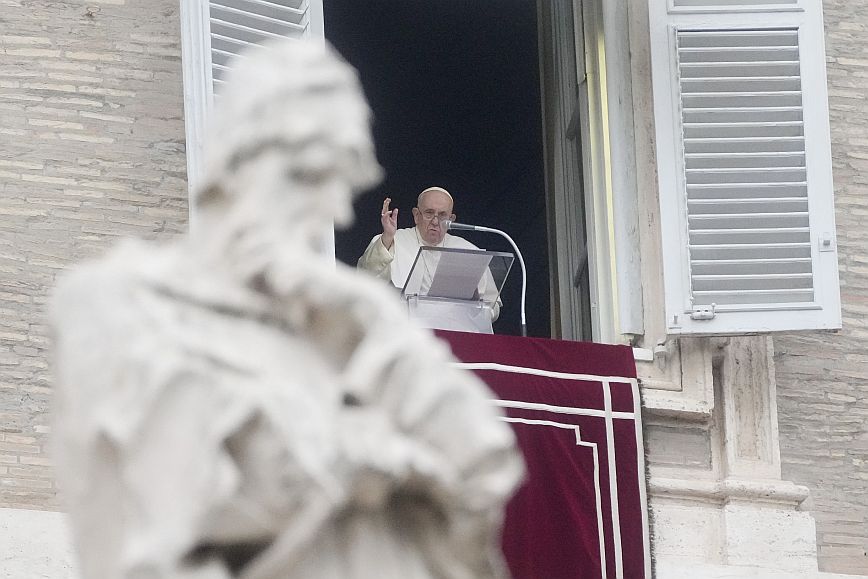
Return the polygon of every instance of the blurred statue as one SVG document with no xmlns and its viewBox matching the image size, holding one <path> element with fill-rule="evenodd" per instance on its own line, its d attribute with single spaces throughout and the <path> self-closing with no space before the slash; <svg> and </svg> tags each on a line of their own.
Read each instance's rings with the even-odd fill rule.
<svg viewBox="0 0 868 579">
<path fill-rule="evenodd" d="M 472 375 L 453 367 L 447 347 L 407 320 L 394 294 L 376 281 L 332 261 L 327 241 L 333 225 L 350 223 L 352 195 L 375 184 L 381 176 L 371 141 L 368 109 L 354 70 L 327 48 L 288 42 L 269 46 L 242 60 L 222 95 L 208 153 L 206 180 L 194 199 L 194 223 L 190 237 L 160 248 L 129 242 L 98 262 L 79 268 L 60 285 L 53 304 L 56 345 L 55 449 L 60 483 L 66 498 L 83 579 L 245 578 L 412 579 L 416 578 L 485 579 L 505 575 L 498 548 L 501 509 L 523 473 L 508 425 L 501 421 L 484 385 Z"/>
</svg>

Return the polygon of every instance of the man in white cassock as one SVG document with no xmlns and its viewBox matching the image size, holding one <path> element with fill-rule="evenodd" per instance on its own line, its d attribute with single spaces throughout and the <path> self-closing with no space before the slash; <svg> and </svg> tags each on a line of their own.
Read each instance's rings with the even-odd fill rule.
<svg viewBox="0 0 868 579">
<path fill-rule="evenodd" d="M 196 225 L 190 236 L 159 247 L 131 241 L 67 276 L 55 294 L 52 317 L 55 330 L 54 439 L 58 478 L 66 501 L 82 579 L 495 579 L 506 575 L 498 544 L 502 510 L 523 472 L 512 432 L 477 376 L 456 367 L 447 346 L 407 320 L 394 293 L 377 281 L 333 261 L 328 242 L 333 225 L 346 226 L 352 219 L 352 196 L 378 183 L 381 173 L 370 138 L 369 111 L 354 70 L 327 47 L 285 40 L 238 61 L 222 93 L 208 146 L 205 179 L 194 195 Z"/>
<path fill-rule="evenodd" d="M 478 250 L 477 246 L 462 238 L 448 233 L 443 221 L 454 221 L 456 217 L 453 211 L 454 203 L 452 196 L 446 189 L 439 187 L 429 187 L 419 194 L 416 206 L 412 210 L 415 227 L 397 229 L 398 208 L 390 209 L 391 199 L 387 197 L 383 203 L 381 217 L 383 232 L 374 237 L 358 261 L 359 268 L 370 272 L 379 278 L 392 283 L 395 287 L 402 289 L 407 281 L 420 248 L 424 246 Z M 488 273 L 481 282 L 479 289 L 483 299 L 492 304 L 489 323 L 498 319 L 501 304 L 493 278 Z M 466 329 L 455 325 L 461 325 L 459 320 L 449 320 L 452 314 L 462 317 L 461 312 L 451 312 L 442 309 L 433 313 L 434 319 L 425 320 L 429 326 L 445 329 Z"/>
</svg>

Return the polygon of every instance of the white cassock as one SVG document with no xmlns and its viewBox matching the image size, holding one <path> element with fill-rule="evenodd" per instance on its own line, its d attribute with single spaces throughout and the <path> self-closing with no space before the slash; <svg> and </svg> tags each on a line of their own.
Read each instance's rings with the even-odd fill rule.
<svg viewBox="0 0 868 579">
<path fill-rule="evenodd" d="M 428 244 L 419 235 L 416 227 L 396 230 L 393 246 L 389 250 L 381 243 L 381 234 L 374 237 L 358 261 L 358 267 L 370 272 L 381 279 L 390 281 L 397 289 L 402 289 L 405 285 L 417 256 L 419 248 L 423 246 L 476 250 L 481 249 L 465 239 L 446 233 L 440 244 Z M 465 311 L 457 311 L 443 304 L 429 304 L 432 310 L 419 311 L 415 317 L 422 325 L 443 329 L 468 330 Z M 502 303 L 497 294 L 497 288 L 490 274 L 484 276 L 479 289 L 484 301 L 492 304 L 489 323 L 497 319 Z M 489 317 L 486 311 L 483 316 Z"/>
</svg>

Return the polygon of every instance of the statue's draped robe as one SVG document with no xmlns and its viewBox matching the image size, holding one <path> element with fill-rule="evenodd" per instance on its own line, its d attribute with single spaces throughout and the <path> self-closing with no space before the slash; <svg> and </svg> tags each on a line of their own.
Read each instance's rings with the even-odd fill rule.
<svg viewBox="0 0 868 579">
<path fill-rule="evenodd" d="M 53 303 L 56 337 L 55 451 L 62 491 L 66 497 L 83 579 L 254 578 L 405 579 L 424 578 L 487 579 L 504 573 L 497 547 L 502 508 L 522 474 L 509 426 L 501 421 L 486 389 L 473 375 L 450 366 L 451 354 L 429 334 L 408 324 L 390 291 L 377 281 L 301 256 L 282 278 L 263 281 L 275 288 L 271 296 L 245 288 L 181 244 L 155 251 L 131 244 L 72 274 L 61 285 Z"/>
</svg>

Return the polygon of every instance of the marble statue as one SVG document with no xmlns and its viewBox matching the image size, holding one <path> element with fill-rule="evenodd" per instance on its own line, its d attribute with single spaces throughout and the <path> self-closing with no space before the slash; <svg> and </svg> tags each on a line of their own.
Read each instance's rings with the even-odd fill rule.
<svg viewBox="0 0 868 579">
<path fill-rule="evenodd" d="M 370 114 L 354 70 L 327 47 L 288 42 L 272 45 L 241 61 L 220 98 L 207 152 L 206 179 L 195 195 L 193 231 L 186 238 L 158 247 L 128 241 L 99 261 L 79 267 L 60 283 L 52 305 L 56 353 L 55 453 L 60 487 L 66 500 L 83 579 L 318 579 L 485 579 L 506 576 L 498 545 L 502 508 L 524 472 L 509 426 L 501 421 L 484 385 L 471 374 L 451 366 L 448 347 L 408 321 L 396 295 L 381 283 L 333 262 L 328 244 L 331 227 L 352 221 L 351 198 L 381 179 L 370 135 Z"/>
</svg>

